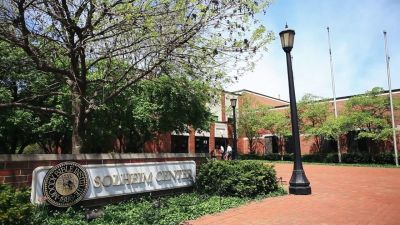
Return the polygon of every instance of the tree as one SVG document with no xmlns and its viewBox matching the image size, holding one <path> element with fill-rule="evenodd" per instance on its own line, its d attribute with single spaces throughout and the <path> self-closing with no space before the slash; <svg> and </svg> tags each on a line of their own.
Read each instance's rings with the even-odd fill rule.
<svg viewBox="0 0 400 225">
<path fill-rule="evenodd" d="M 260 137 L 263 133 L 263 116 L 265 115 L 269 108 L 265 106 L 261 105 L 255 105 L 251 98 L 244 96 L 243 95 L 241 104 L 239 108 L 238 123 L 238 131 L 240 136 L 244 136 L 248 139 L 249 143 L 250 154 L 254 154 L 256 150 L 256 146 Z"/>
<path fill-rule="evenodd" d="M 269 130 L 270 132 L 278 137 L 278 147 L 280 151 L 281 156 L 281 160 L 283 160 L 284 150 L 285 137 L 287 137 L 291 135 L 291 131 L 290 118 L 288 114 L 289 114 L 287 110 L 285 112 L 281 112 L 270 110 L 269 110 L 264 114 L 263 119 L 263 126 L 265 130 Z"/>
<path fill-rule="evenodd" d="M 309 94 L 305 94 L 302 98 L 298 104 L 299 120 L 299 124 L 301 129 L 304 134 L 306 134 L 306 138 L 313 138 L 314 142 L 315 152 L 321 152 L 325 137 L 325 134 L 322 128 L 324 124 L 327 120 L 328 116 L 330 113 L 329 108 L 328 101 L 316 96 Z"/>
<path fill-rule="evenodd" d="M 357 137 L 359 139 L 365 139 L 367 143 L 368 152 L 371 152 L 372 141 L 378 141 L 389 140 L 392 134 L 392 129 L 390 125 L 390 117 L 388 112 L 390 112 L 390 103 L 388 98 L 380 95 L 383 91 L 383 88 L 376 87 L 369 91 L 363 95 L 354 96 L 347 101 L 345 107 L 345 119 L 342 121 L 343 125 L 347 131 L 352 131 L 359 130 Z"/>
<path fill-rule="evenodd" d="M 27 145 L 34 143 L 39 143 L 46 152 L 53 152 L 52 146 L 61 142 L 62 137 L 68 132 L 68 124 L 59 115 L 53 114 L 35 113 L 32 109 L 41 109 L 43 113 L 50 107 L 59 108 L 68 105 L 62 102 L 66 100 L 61 94 L 57 96 L 52 96 L 51 93 L 58 91 L 61 87 L 57 81 L 35 69 L 33 61 L 29 59 L 23 51 L 0 40 L 0 102 L 5 103 L 12 103 L 16 105 L 21 105 L 21 102 L 30 101 L 36 105 L 25 108 L 6 108 L 1 111 L 0 118 L 0 153 L 6 153 L 11 154 L 18 153 L 22 153 Z M 49 94 L 37 95 L 46 91 Z M 57 127 L 52 126 L 59 120 Z"/>
<path fill-rule="evenodd" d="M 92 0 L 45 0 L 41 1 L 17 0 L 5 0 L 0 3 L 0 39 L 23 50 L 34 64 L 37 70 L 42 72 L 41 78 L 45 79 L 50 78 L 66 89 L 62 94 L 69 98 L 70 105 L 66 108 L 44 107 L 34 101 L 44 96 L 56 96 L 60 94 L 51 90 L 43 90 L 22 101 L 0 101 L 0 109 L 11 108 L 23 108 L 51 114 L 58 114 L 69 119 L 72 131 L 72 153 L 79 153 L 84 149 L 86 129 L 95 112 L 108 104 L 131 87 L 138 84 L 142 79 L 152 79 L 162 74 L 185 74 L 192 79 L 201 80 L 215 86 L 225 78 L 225 69 L 239 62 L 248 62 L 251 66 L 251 59 L 259 49 L 264 47 L 273 37 L 263 26 L 250 26 L 255 14 L 266 8 L 270 3 L 266 0 L 223 1 L 209 0 L 190 1 L 186 0 L 141 0 L 137 1 L 125 0 L 96 1 Z"/>
<path fill-rule="evenodd" d="M 88 152 L 101 152 L 108 151 L 113 148 L 112 144 L 116 138 L 124 139 L 123 151 L 136 151 L 142 149 L 145 142 L 153 138 L 156 133 L 174 130 L 181 131 L 186 128 L 188 124 L 201 129 L 208 129 L 211 115 L 206 105 L 210 101 L 212 90 L 206 83 L 187 79 L 184 75 L 171 77 L 164 75 L 151 81 L 147 80 L 142 81 L 136 86 L 129 88 L 103 108 L 98 109 L 89 123 L 85 140 Z M 44 114 L 30 109 L 10 108 L 0 113 L 0 153 L 14 154 L 23 152 L 25 147 L 31 144 L 38 144 L 45 153 L 68 153 L 68 142 L 72 139 L 69 135 L 70 127 L 67 118 L 57 114 Z M 42 78 L 34 68 L 32 62 L 25 58 L 25 53 L 5 43 L 0 41 L 0 53 L 1 65 L 0 84 L 2 100 L 17 102 L 21 99 L 28 98 L 47 85 L 51 85 L 49 80 L 39 82 L 35 81 Z M 60 108 L 67 108 L 66 99 L 59 96 L 44 96 L 36 101 L 43 106 L 53 105 Z"/>
<path fill-rule="evenodd" d="M 206 84 L 196 81 L 192 81 L 183 76 L 177 76 L 172 79 L 166 75 L 149 81 L 143 81 L 136 86 L 130 88 L 124 93 L 114 99 L 112 103 L 101 109 L 90 122 L 88 138 L 87 142 L 91 152 L 100 152 L 105 150 L 103 146 L 110 145 L 115 138 L 124 139 L 121 152 L 142 152 L 145 142 L 151 140 L 156 134 L 160 133 L 169 132 L 173 130 L 181 132 L 185 131 L 190 126 L 204 130 L 208 129 L 212 116 L 207 105 L 211 98 L 210 89 Z M 105 124 L 104 118 L 108 118 Z"/>
<path fill-rule="evenodd" d="M 341 136 L 347 133 L 349 131 L 348 130 L 345 126 L 346 116 L 344 115 L 340 115 L 336 118 L 332 115 L 333 116 L 328 116 L 327 120 L 324 123 L 320 128 L 319 131 L 322 136 L 327 139 L 336 140 Z"/>
</svg>

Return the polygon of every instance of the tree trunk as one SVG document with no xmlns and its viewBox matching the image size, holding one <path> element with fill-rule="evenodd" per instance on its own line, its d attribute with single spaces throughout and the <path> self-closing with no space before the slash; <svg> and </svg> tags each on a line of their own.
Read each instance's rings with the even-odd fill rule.
<svg viewBox="0 0 400 225">
<path fill-rule="evenodd" d="M 284 147 L 284 143 L 283 145 L 284 141 L 284 138 L 282 137 L 278 137 L 278 147 L 281 157 L 281 161 L 285 160 L 284 159 L 284 152 L 285 154 Z"/>
<path fill-rule="evenodd" d="M 252 138 L 248 138 L 249 142 L 249 146 L 250 152 L 248 153 L 253 154 L 255 153 L 254 148 L 253 144 L 254 146 L 254 142 Z"/>
<path fill-rule="evenodd" d="M 317 151 L 317 153 L 321 153 L 321 150 L 322 140 L 321 136 L 317 135 L 315 137 L 314 135 L 314 140 Z"/>
<path fill-rule="evenodd" d="M 78 154 L 82 153 L 84 142 L 83 138 L 84 136 L 84 119 L 85 121 L 84 101 L 81 93 L 83 90 L 78 88 L 74 88 L 73 92 L 72 105 L 73 122 L 72 123 L 72 154 Z"/>
</svg>

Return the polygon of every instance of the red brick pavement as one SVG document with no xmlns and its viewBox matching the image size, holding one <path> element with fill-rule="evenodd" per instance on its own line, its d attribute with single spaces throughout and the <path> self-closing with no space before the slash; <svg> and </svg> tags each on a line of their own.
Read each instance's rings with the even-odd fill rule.
<svg viewBox="0 0 400 225">
<path fill-rule="evenodd" d="M 390 168 L 350 167 L 339 166 L 305 165 L 305 172 L 311 183 L 312 191 L 312 195 L 304 196 L 289 195 L 253 202 L 241 207 L 232 209 L 219 213 L 202 217 L 194 221 L 189 221 L 188 224 L 195 225 L 273 225 L 277 224 L 284 225 L 314 224 L 321 225 L 340 225 L 344 224 L 359 225 L 376 225 L 380 224 L 391 225 L 400 225 L 400 169 Z M 275 164 L 278 176 L 283 178 L 284 181 L 289 181 L 292 169 L 292 165 L 286 164 Z"/>
</svg>

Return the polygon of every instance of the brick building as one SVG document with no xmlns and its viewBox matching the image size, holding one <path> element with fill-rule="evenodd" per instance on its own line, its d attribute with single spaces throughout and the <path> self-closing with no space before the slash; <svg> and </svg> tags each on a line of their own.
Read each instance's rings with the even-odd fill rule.
<svg viewBox="0 0 400 225">
<path fill-rule="evenodd" d="M 277 139 L 273 134 L 269 134 L 266 132 L 259 144 L 256 151 L 259 155 L 268 152 L 273 152 L 277 153 L 281 151 L 281 148 L 285 151 L 291 152 L 292 145 L 290 136 L 286 139 L 283 145 L 280 149 L 276 143 Z M 355 139 L 355 132 L 350 132 L 346 135 L 343 135 L 340 140 L 340 145 L 341 152 L 347 152 L 351 150 L 358 149 L 366 149 L 367 142 L 363 139 Z M 313 137 L 306 139 L 304 134 L 300 134 L 301 154 L 309 154 L 316 153 L 316 149 Z M 344 110 L 345 104 L 347 100 L 354 96 L 348 96 L 338 97 L 336 100 L 338 112 L 339 116 Z M 393 151 L 393 145 L 390 140 L 381 144 L 380 148 L 384 151 Z M 324 147 L 329 148 L 333 152 L 337 152 L 337 145 L 336 141 L 333 140 L 324 142 L 327 146 Z M 398 130 L 400 127 L 400 110 L 395 109 L 394 113 L 396 129 Z M 289 104 L 281 105 L 274 106 L 273 110 L 282 111 L 289 110 Z M 244 154 L 248 148 L 245 138 L 240 138 L 243 143 L 240 149 Z M 400 89 L 396 89 L 392 91 L 394 102 L 396 99 L 400 99 Z M 334 107 L 333 98 L 329 100 L 329 108 L 332 114 L 334 114 Z M 385 92 L 379 95 L 389 98 L 389 94 L 387 90 Z M 397 145 L 399 145 L 400 134 L 397 134 Z M 388 115 L 390 112 L 388 110 Z"/>
<path fill-rule="evenodd" d="M 274 107 L 280 107 L 288 105 L 289 102 L 262 94 L 247 90 L 239 90 L 241 91 L 229 92 L 225 91 L 221 93 L 219 101 L 209 104 L 210 109 L 215 117 L 215 123 L 211 124 L 208 131 L 199 131 L 194 128 L 189 128 L 189 132 L 183 133 L 179 133 L 173 132 L 165 134 L 160 134 L 154 139 L 145 144 L 145 152 L 160 152 L 183 153 L 208 153 L 218 148 L 222 145 L 225 149 L 228 144 L 232 145 L 233 141 L 233 128 L 232 124 L 233 118 L 233 113 L 230 104 L 230 99 L 234 98 L 239 100 L 236 107 L 237 112 L 239 110 L 244 96 L 248 96 L 252 101 L 254 105 L 262 104 Z M 244 154 L 248 153 L 248 142 L 246 138 L 238 137 L 238 150 L 239 154 Z M 261 149 L 266 147 L 260 146 Z"/>
<path fill-rule="evenodd" d="M 230 105 L 230 99 L 234 98 L 238 99 L 238 103 L 236 107 L 237 112 L 239 110 L 245 96 L 250 99 L 254 105 L 266 105 L 280 111 L 288 110 L 290 102 L 244 89 L 239 91 L 231 92 L 225 91 L 221 93 L 219 102 L 210 103 L 209 106 L 217 121 L 211 125 L 208 131 L 198 131 L 191 127 L 187 133 L 177 133 L 173 132 L 165 134 L 160 134 L 152 141 L 145 143 L 145 152 L 152 152 L 191 153 L 208 153 L 222 145 L 226 148 L 228 143 L 232 145 L 233 136 L 232 121 L 232 109 Z M 256 149 L 256 154 L 264 154 L 268 152 L 281 152 L 276 143 L 277 139 L 274 135 L 266 131 L 264 135 L 259 139 Z M 313 139 L 305 139 L 301 133 L 301 148 L 302 154 L 306 154 L 315 153 Z M 346 152 L 350 144 L 362 146 L 362 141 L 356 140 L 352 137 L 347 135 L 341 138 L 341 148 L 342 152 Z M 247 138 L 239 136 L 237 144 L 239 154 L 249 154 L 249 144 Z M 351 96 L 337 97 L 338 115 L 343 111 L 345 103 Z M 291 139 L 287 138 L 284 145 L 280 147 L 289 152 L 291 151 Z M 400 128 L 400 110 L 395 110 L 395 125 Z M 394 99 L 400 99 L 400 88 L 392 91 Z M 386 143 L 384 147 L 388 151 L 392 150 L 392 143 Z M 329 100 L 331 110 L 333 115 L 333 100 Z M 333 141 L 331 148 L 336 150 L 336 143 Z M 387 91 L 380 95 L 389 96 Z"/>
</svg>

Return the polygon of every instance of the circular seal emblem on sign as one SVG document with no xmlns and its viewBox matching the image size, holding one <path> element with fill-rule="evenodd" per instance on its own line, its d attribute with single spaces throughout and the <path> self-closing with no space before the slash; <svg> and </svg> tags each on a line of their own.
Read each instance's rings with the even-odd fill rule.
<svg viewBox="0 0 400 225">
<path fill-rule="evenodd" d="M 88 189 L 88 174 L 85 168 L 83 168 L 80 164 L 73 162 L 64 162 L 55 166 L 48 171 L 45 176 L 42 189 L 47 202 L 54 206 L 59 207 L 68 207 L 73 205 L 77 203 L 83 199 Z"/>
</svg>

